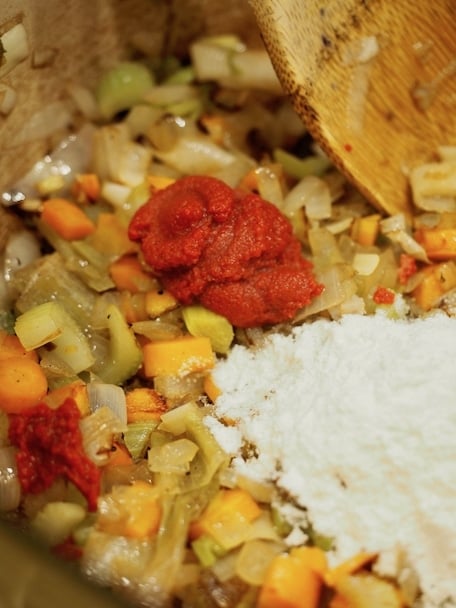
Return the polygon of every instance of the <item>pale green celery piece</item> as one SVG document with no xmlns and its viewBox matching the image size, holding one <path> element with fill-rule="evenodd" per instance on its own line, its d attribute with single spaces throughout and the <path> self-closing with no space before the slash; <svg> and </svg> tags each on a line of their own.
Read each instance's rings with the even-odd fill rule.
<svg viewBox="0 0 456 608">
<path fill-rule="evenodd" d="M 111 119 L 119 112 L 129 108 L 141 101 L 142 97 L 148 90 L 154 86 L 154 77 L 147 67 L 139 63 L 131 62 L 121 62 L 104 74 L 100 79 L 95 93 L 101 117 L 107 120 Z"/>
<path fill-rule="evenodd" d="M 275 161 L 283 166 L 286 173 L 297 179 L 301 179 L 306 176 L 310 175 L 321 176 L 331 167 L 331 161 L 325 157 L 317 156 L 311 156 L 304 158 L 299 158 L 279 148 L 274 150 L 273 155 Z"/>
<path fill-rule="evenodd" d="M 316 546 L 324 551 L 329 551 L 333 548 L 334 544 L 333 538 L 321 534 L 315 531 L 313 527 L 311 526 L 305 530 L 306 534 L 307 534 L 312 545 Z"/>
<path fill-rule="evenodd" d="M 186 494 L 164 496 L 162 502 L 162 522 L 156 538 L 155 549 L 152 553 L 149 561 L 145 564 L 142 575 L 144 581 L 153 581 L 156 586 L 163 594 L 163 598 L 158 598 L 159 605 L 166 605 L 172 591 L 178 585 L 180 573 L 186 554 L 186 543 L 188 527 L 193 516 L 193 505 L 196 498 L 191 492 Z"/>
<path fill-rule="evenodd" d="M 93 307 L 95 303 L 95 294 L 82 281 L 79 277 L 67 270 L 62 256 L 58 253 L 54 252 L 15 272 L 12 281 L 12 287 L 19 294 L 15 304 L 17 311 L 22 313 L 40 304 L 53 300 L 58 301 L 80 327 L 87 327 L 90 323 Z"/>
<path fill-rule="evenodd" d="M 100 378 L 106 383 L 121 384 L 136 373 L 142 362 L 142 351 L 137 342 L 135 336 L 118 307 L 112 304 L 107 307 L 107 324 L 109 332 L 110 340 L 109 354 L 107 360 L 104 364 L 97 372 Z"/>
<path fill-rule="evenodd" d="M 174 72 L 163 81 L 163 84 L 189 84 L 193 82 L 195 78 L 195 74 L 194 70 L 192 66 L 186 66 L 179 69 Z"/>
<path fill-rule="evenodd" d="M 110 276 L 108 271 L 112 258 L 102 253 L 85 241 L 80 241 L 73 241 L 72 245 L 75 251 L 79 256 L 79 260 L 76 267 L 69 266 L 69 269 L 75 272 L 79 271 L 82 279 L 86 282 L 88 286 L 98 292 L 103 292 L 116 286 Z M 80 259 L 89 263 L 81 266 Z"/>
<path fill-rule="evenodd" d="M 64 308 L 57 301 L 50 301 L 30 309 L 18 317 L 15 324 L 15 331 L 24 347 L 29 351 L 49 343 L 54 345 L 53 354 L 58 357 L 65 363 L 77 374 L 91 367 L 95 361 L 88 341 L 82 330 Z"/>
<path fill-rule="evenodd" d="M 192 548 L 202 566 L 208 568 L 215 564 L 217 559 L 226 555 L 227 551 L 209 535 L 202 535 L 191 543 Z"/>
<path fill-rule="evenodd" d="M 150 186 L 146 181 L 133 187 L 129 195 L 123 208 L 124 215 L 129 218 L 133 217 L 134 213 L 144 204 L 148 201 L 151 195 Z"/>
<path fill-rule="evenodd" d="M 158 422 L 153 420 L 148 420 L 146 421 L 141 421 L 129 423 L 124 434 L 124 442 L 133 459 L 143 458 L 149 445 L 152 432 L 156 429 Z"/>
<path fill-rule="evenodd" d="M 229 461 L 227 454 L 221 448 L 203 421 L 204 415 L 203 411 L 193 402 L 187 411 L 186 428 L 186 436 L 196 443 L 200 449 L 190 464 L 190 474 L 182 479 L 183 490 L 188 491 L 200 488 L 208 484 L 223 465 L 227 465 Z"/>
<path fill-rule="evenodd" d="M 196 119 L 203 111 L 203 104 L 201 99 L 196 98 L 189 99 L 167 105 L 165 108 L 168 113 L 177 116 L 192 118 Z"/>
<path fill-rule="evenodd" d="M 223 354 L 227 353 L 234 337 L 233 327 L 225 317 L 198 305 L 184 307 L 182 310 L 183 319 L 188 330 L 193 336 L 199 337 L 203 336 L 209 338 L 214 351 Z"/>
<path fill-rule="evenodd" d="M 153 448 L 154 447 L 160 447 L 174 440 L 174 436 L 167 432 L 160 430 L 154 430 L 150 436 L 149 447 Z"/>
<path fill-rule="evenodd" d="M 271 517 L 274 527 L 279 535 L 283 538 L 290 534 L 293 528 L 291 524 L 285 519 L 278 509 L 273 507 L 271 510 Z"/>
<path fill-rule="evenodd" d="M 240 52 L 244 51 L 246 47 L 239 37 L 233 34 L 228 34 L 224 35 L 220 35 L 205 37 L 202 41 L 206 43 L 221 47 L 231 51 Z"/>
<path fill-rule="evenodd" d="M 64 261 L 66 269 L 77 275 L 90 288 L 98 292 L 102 292 L 113 288 L 114 284 L 108 272 L 109 263 L 113 260 L 108 256 L 104 255 L 87 242 L 83 240 L 73 241 L 67 241 L 59 236 L 55 231 L 43 222 L 39 221 L 38 226 L 39 231 L 60 255 Z"/>
</svg>

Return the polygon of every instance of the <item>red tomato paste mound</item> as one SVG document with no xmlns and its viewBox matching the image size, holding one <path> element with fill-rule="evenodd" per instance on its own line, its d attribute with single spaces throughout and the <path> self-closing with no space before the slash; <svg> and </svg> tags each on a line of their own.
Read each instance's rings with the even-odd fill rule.
<svg viewBox="0 0 456 608">
<path fill-rule="evenodd" d="M 150 200 L 137 211 L 129 225 L 129 238 L 140 243 L 144 258 L 169 292 L 183 304 L 198 303 L 224 316 L 235 326 L 246 327 L 290 321 L 298 310 L 323 291 L 323 286 L 317 283 L 312 272 L 312 264 L 302 256 L 300 243 L 293 234 L 291 224 L 276 207 L 255 194 L 247 194 L 234 190 L 215 177 L 188 176 L 153 194 Z"/>
<path fill-rule="evenodd" d="M 100 486 L 100 473 L 98 467 L 85 455 L 79 423 L 81 416 L 79 409 L 73 399 L 67 399 L 58 408 L 53 409 L 42 403 L 11 416 L 9 428 L 9 438 L 12 444 L 18 448 L 17 458 L 18 476 L 24 493 L 36 494 L 48 489 L 58 477 L 63 477 L 72 482 L 87 499 L 89 510 L 96 511 Z"/>
</svg>

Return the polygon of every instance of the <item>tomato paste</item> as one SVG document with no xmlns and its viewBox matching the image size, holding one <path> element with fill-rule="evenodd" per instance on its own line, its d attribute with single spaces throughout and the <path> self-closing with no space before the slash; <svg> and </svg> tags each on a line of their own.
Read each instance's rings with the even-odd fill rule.
<svg viewBox="0 0 456 608">
<path fill-rule="evenodd" d="M 72 482 L 87 499 L 89 510 L 95 511 L 100 488 L 100 473 L 98 468 L 86 455 L 83 448 L 81 431 L 79 427 L 80 411 L 73 399 L 66 399 L 59 408 L 53 409 L 42 403 L 25 410 L 20 414 L 10 415 L 9 438 L 12 444 L 18 447 L 17 459 L 18 475 L 22 490 L 26 493 L 36 494 L 46 490 L 59 477 L 63 477 Z"/>
<path fill-rule="evenodd" d="M 235 326 L 246 327 L 290 321 L 299 309 L 307 304 L 324 289 L 314 278 L 311 263 L 302 256 L 300 243 L 293 234 L 291 224 L 275 206 L 253 193 L 246 194 L 233 189 L 218 179 L 206 176 L 188 176 L 153 194 L 150 200 L 137 211 L 129 225 L 129 238 L 140 243 L 144 259 L 168 291 L 183 304 L 198 302 L 209 309 L 224 316 Z"/>
</svg>

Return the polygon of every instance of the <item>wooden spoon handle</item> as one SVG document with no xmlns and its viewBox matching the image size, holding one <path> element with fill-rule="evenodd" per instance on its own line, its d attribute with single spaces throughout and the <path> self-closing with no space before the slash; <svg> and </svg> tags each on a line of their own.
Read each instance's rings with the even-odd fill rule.
<svg viewBox="0 0 456 608">
<path fill-rule="evenodd" d="M 456 2 L 452 0 L 332 0 L 323 3 L 319 0 L 251 0 L 265 43 L 282 84 L 311 132 L 335 163 L 373 203 L 392 214 L 410 209 L 407 173 L 411 167 L 429 159 L 439 144 L 456 144 Z"/>
</svg>

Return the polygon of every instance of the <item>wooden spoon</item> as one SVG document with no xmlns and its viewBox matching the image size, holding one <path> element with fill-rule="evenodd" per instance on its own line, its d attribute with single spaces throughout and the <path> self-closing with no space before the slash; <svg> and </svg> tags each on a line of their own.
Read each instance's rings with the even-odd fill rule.
<svg viewBox="0 0 456 608">
<path fill-rule="evenodd" d="M 391 214 L 410 211 L 411 205 L 407 174 L 410 168 L 431 159 L 438 145 L 456 145 L 456 2 L 451 0 L 308 0 L 250 0 L 267 48 L 282 84 L 311 133 L 332 160 L 373 204 Z"/>
</svg>

